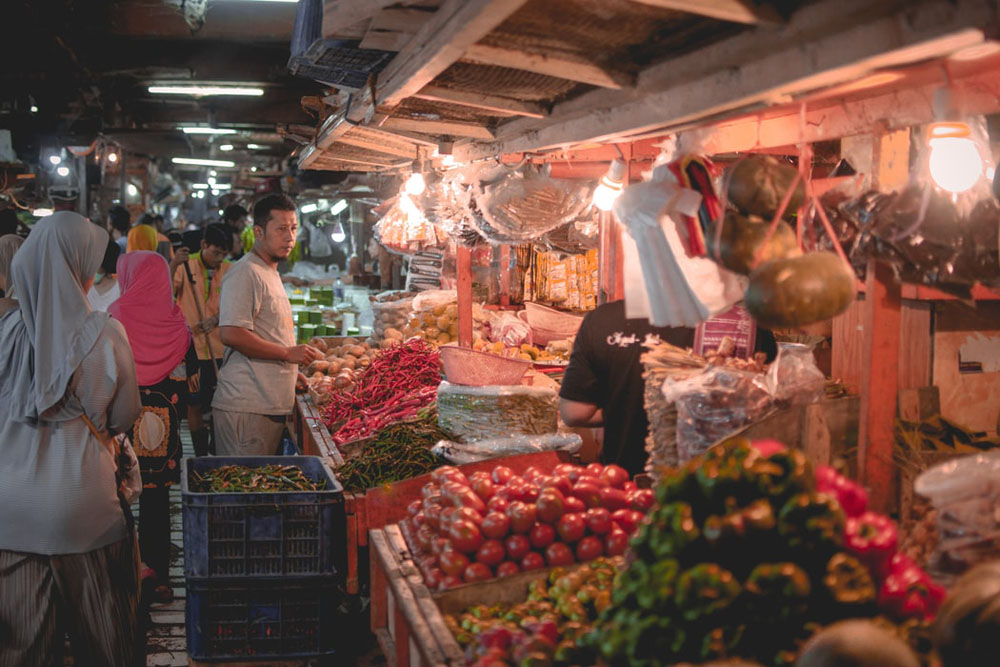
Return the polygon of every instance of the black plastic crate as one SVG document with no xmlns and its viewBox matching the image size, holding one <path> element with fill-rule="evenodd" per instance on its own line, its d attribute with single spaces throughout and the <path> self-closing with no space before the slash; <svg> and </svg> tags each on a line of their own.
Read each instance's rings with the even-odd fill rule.
<svg viewBox="0 0 1000 667">
<path fill-rule="evenodd" d="M 222 578 L 307 576 L 335 574 L 343 568 L 346 531 L 342 488 L 321 458 L 308 456 L 282 456 L 278 457 L 211 457 L 185 458 L 182 462 L 182 505 L 186 576 Z M 271 464 L 294 465 L 313 481 L 326 480 L 326 490 L 313 492 L 206 493 L 190 491 L 190 474 L 229 465 L 260 466 Z"/>
<path fill-rule="evenodd" d="M 185 613 L 188 655 L 197 660 L 267 659 L 289 659 L 334 656 L 336 640 L 336 616 L 340 598 L 334 577 L 312 577 L 277 580 L 249 578 L 237 581 L 210 579 L 188 579 Z"/>
</svg>

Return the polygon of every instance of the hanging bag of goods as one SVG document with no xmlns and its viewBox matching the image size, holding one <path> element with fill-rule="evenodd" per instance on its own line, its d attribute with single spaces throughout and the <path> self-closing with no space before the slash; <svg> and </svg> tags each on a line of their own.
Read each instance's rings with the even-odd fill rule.
<svg viewBox="0 0 1000 667">
<path fill-rule="evenodd" d="M 555 433 L 558 427 L 558 398 L 554 389 L 514 385 L 477 387 L 456 385 L 442 381 L 437 393 L 439 424 L 442 429 L 450 433 L 463 442 L 476 442 L 487 439 L 504 438 L 514 435 L 531 435 Z"/>
</svg>

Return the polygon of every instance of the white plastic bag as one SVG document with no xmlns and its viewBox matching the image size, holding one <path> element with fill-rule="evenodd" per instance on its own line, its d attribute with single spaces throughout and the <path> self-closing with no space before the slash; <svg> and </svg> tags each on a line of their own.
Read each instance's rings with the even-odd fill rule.
<svg viewBox="0 0 1000 667">
<path fill-rule="evenodd" d="M 495 342 L 501 342 L 508 347 L 517 347 L 528 341 L 532 335 L 532 330 L 528 323 L 510 312 L 502 312 L 491 319 L 490 325 L 491 339 Z"/>
<path fill-rule="evenodd" d="M 457 465 L 522 454 L 536 453 L 548 451 L 564 451 L 571 454 L 579 451 L 582 446 L 582 439 L 577 433 L 562 434 L 525 435 L 485 440 L 467 444 L 449 441 L 441 441 L 430 450 L 437 456 Z"/>
</svg>

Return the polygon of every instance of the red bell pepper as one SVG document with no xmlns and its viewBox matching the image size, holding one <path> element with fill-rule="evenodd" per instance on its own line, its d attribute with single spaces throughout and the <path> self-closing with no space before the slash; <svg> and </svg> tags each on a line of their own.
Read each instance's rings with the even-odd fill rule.
<svg viewBox="0 0 1000 667">
<path fill-rule="evenodd" d="M 945 588 L 937 584 L 918 566 L 908 557 L 903 554 L 896 554 L 890 561 L 888 574 L 880 589 L 878 602 L 881 609 L 900 620 L 913 619 L 933 620 L 946 595 Z"/>
<path fill-rule="evenodd" d="M 834 496 L 838 501 L 847 517 L 859 517 L 866 511 L 868 502 L 868 494 L 862 486 L 837 472 L 834 468 L 827 466 L 819 466 L 815 471 L 817 491 Z"/>
<path fill-rule="evenodd" d="M 866 512 L 860 516 L 849 518 L 846 523 L 845 534 L 845 548 L 860 561 L 867 566 L 873 578 L 878 581 L 883 580 L 889 572 L 890 559 L 897 553 L 898 533 L 896 525 L 889 517 L 873 512 Z"/>
</svg>

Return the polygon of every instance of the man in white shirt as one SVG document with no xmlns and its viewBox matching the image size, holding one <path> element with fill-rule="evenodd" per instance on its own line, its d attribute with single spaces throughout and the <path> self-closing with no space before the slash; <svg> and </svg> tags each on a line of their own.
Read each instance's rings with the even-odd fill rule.
<svg viewBox="0 0 1000 667">
<path fill-rule="evenodd" d="M 288 416 L 293 410 L 296 383 L 300 376 L 296 365 L 310 363 L 321 356 L 321 351 L 308 345 L 296 345 L 294 322 L 290 305 L 277 269 L 278 263 L 287 259 L 295 245 L 298 226 L 295 205 L 286 195 L 272 194 L 260 199 L 253 208 L 254 249 L 232 265 L 222 284 L 219 327 L 221 339 L 226 348 L 213 405 L 218 455 L 275 455 Z"/>
</svg>

